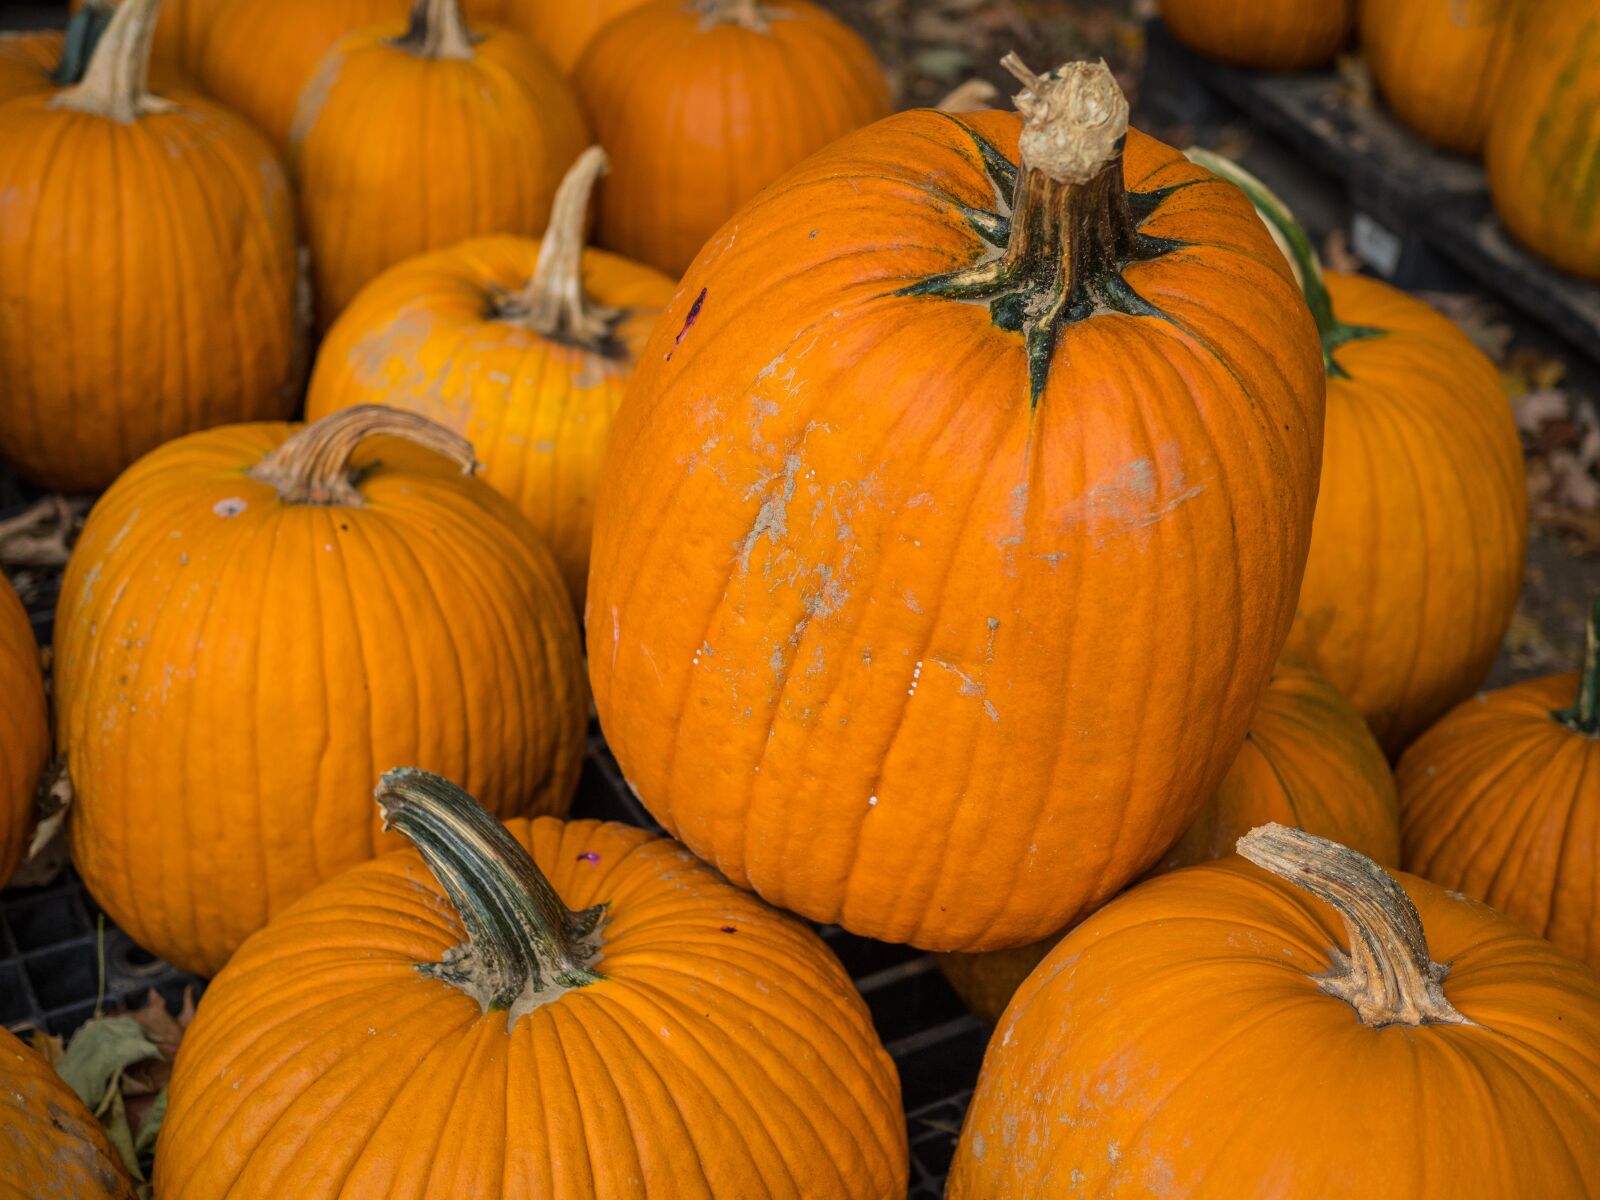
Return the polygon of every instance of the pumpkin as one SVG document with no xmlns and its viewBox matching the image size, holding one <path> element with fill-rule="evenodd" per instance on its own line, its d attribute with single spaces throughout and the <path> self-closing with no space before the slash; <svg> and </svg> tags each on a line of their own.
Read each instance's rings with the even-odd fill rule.
<svg viewBox="0 0 1600 1200">
<path fill-rule="evenodd" d="M 25 856 L 35 813 L 37 787 L 50 755 L 49 722 L 38 649 L 33 628 L 21 601 L 9 582 L 0 577 L 0 695 L 5 698 L 0 717 L 0 889 Z"/>
<path fill-rule="evenodd" d="M 498 814 L 564 812 L 574 790 L 584 748 L 586 715 L 575 619 L 550 555 L 511 505 L 483 482 L 461 476 L 472 464 L 471 446 L 415 414 L 364 405 L 296 430 L 281 424 L 239 425 L 181 439 L 146 457 L 115 484 L 90 514 L 63 582 L 54 643 L 58 734 L 76 791 L 71 849 L 95 900 L 139 943 L 185 970 L 211 975 L 246 936 L 317 883 L 380 849 L 379 828 L 366 799 L 370 781 L 385 765 L 420 760 L 467 781 Z"/>
<path fill-rule="evenodd" d="M 240 119 L 190 92 L 157 98 L 145 86 L 150 37 L 158 0 L 124 0 L 104 33 L 81 83 L 63 90 L 22 96 L 0 106 L 0 194 L 8 197 L 0 234 L 0 451 L 22 475 L 46 488 L 67 491 L 99 490 L 142 453 L 186 432 L 230 421 L 286 416 L 294 407 L 303 373 L 303 331 L 295 309 L 298 270 L 293 205 L 281 167 L 268 145 Z"/>
<path fill-rule="evenodd" d="M 302 99 L 292 132 L 293 160 L 313 262 L 319 323 L 325 328 L 372 278 L 404 259 L 475 236 L 503 232 L 533 235 L 546 228 L 559 179 L 585 146 L 584 121 L 570 88 L 532 43 L 501 30 L 475 37 L 463 24 L 458 0 L 416 0 L 409 26 L 378 26 L 343 39 L 323 61 Z"/>
<path fill-rule="evenodd" d="M 1347 845 L 1388 868 L 1401 863 L 1398 804 L 1395 783 L 1384 755 L 1358 713 L 1338 689 L 1302 663 L 1289 658 L 1279 662 L 1239 752 L 1218 790 L 1153 871 L 1152 875 L 1229 856 L 1238 838 L 1258 825 L 1279 820 Z M 971 1010 L 995 1023 L 1015 990 L 1060 938 L 1050 938 L 1027 946 L 985 954 L 939 955 L 938 965 Z"/>
<path fill-rule="evenodd" d="M 73 1091 L 48 1063 L 5 1028 L 0 1026 L 0 1195 L 15 1200 L 135 1200 L 135 1190 L 100 1126 Z"/>
<path fill-rule="evenodd" d="M 1516 37 L 1530 6 L 1529 0 L 1360 0 L 1359 29 L 1364 57 L 1379 92 L 1401 122 L 1445 150 L 1474 155 L 1482 148 L 1491 112 L 1512 56 Z M 1558 7 L 1572 0 L 1555 0 Z"/>
<path fill-rule="evenodd" d="M 1404 861 L 1408 869 L 1486 903 L 1573 956 L 1600 969 L 1600 877 L 1595 858 L 1595 839 L 1600 829 L 1600 625 L 1599 600 L 1590 616 L 1582 671 L 1529 680 L 1475 697 L 1454 709 L 1409 748 L 1399 764 Z"/>
<path fill-rule="evenodd" d="M 1509 230 L 1536 252 L 1567 271 L 1600 281 L 1600 124 L 1593 116 L 1600 106 L 1600 3 L 1595 0 L 1547 0 L 1533 12 L 1516 46 L 1504 87 L 1490 122 L 1486 148 L 1488 179 L 1494 206 Z"/>
<path fill-rule="evenodd" d="M 155 28 L 152 46 L 153 57 L 159 62 L 171 65 L 185 72 L 195 72 L 199 66 L 204 45 L 216 12 L 228 0 L 163 0 L 162 15 Z M 101 5 L 106 0 L 70 0 L 70 9 L 74 15 Z"/>
<path fill-rule="evenodd" d="M 610 746 L 650 812 L 701 857 L 779 906 L 870 936 L 941 950 L 999 949 L 1053 934 L 1155 863 L 1216 787 L 1238 749 L 1288 628 L 1308 540 L 1321 442 L 1322 383 L 1314 329 L 1281 258 L 1240 193 L 1127 125 L 1127 105 L 1105 68 L 1076 63 L 1040 79 L 1014 59 L 1023 114 L 904 112 L 834 144 L 745 208 L 702 253 L 654 331 L 618 415 L 597 504 L 586 619 L 592 689 Z"/>
<path fill-rule="evenodd" d="M 551 1197 L 886 1197 L 906 1195 L 908 1155 L 896 1070 L 875 1035 L 866 1007 L 835 958 L 811 931 L 734 889 L 670 840 L 617 824 L 544 818 L 502 826 L 452 783 L 416 770 L 386 773 L 377 794 L 388 823 L 416 845 L 355 869 L 318 889 L 250 939 L 207 991 L 178 1055 L 156 1160 L 155 1189 L 167 1200 L 491 1195 L 509 1200 Z"/>
<path fill-rule="evenodd" d="M 580 609 L 587 575 L 594 498 L 612 419 L 635 361 L 675 285 L 655 271 L 583 245 L 589 192 L 607 160 L 596 146 L 581 156 L 558 192 L 550 232 L 540 241 L 504 236 L 475 240 L 395 266 L 364 289 L 323 340 L 306 407 L 312 420 L 350 405 L 382 400 L 420 413 L 468 437 L 485 463 L 485 479 L 515 502 L 549 546 Z"/>
<path fill-rule="evenodd" d="M 564 0 L 505 0 L 502 22 L 527 34 L 544 49 L 564 72 L 571 72 L 582 52 L 598 32 L 617 17 L 638 7 L 649 0 L 592 0 L 579 4 Z"/>
<path fill-rule="evenodd" d="M 1176 872 L 1135 888 L 1068 935 L 1019 990 L 991 1041 L 951 1168 L 950 1200 L 1067 1195 L 1168 1195 L 1203 1200 L 1257 1196 L 1455 1200 L 1596 1195 L 1600 1180 L 1600 976 L 1485 907 L 1411 875 L 1394 877 L 1358 853 L 1303 832 L 1268 824 L 1241 839 L 1239 851 L 1269 875 L 1238 859 Z"/>
<path fill-rule="evenodd" d="M 1447 709 L 1474 692 L 1489 672 L 1520 595 L 1527 531 L 1526 487 L 1520 441 L 1497 369 L 1452 321 L 1405 293 L 1364 275 L 1324 273 L 1309 240 L 1279 199 L 1235 164 L 1203 151 L 1190 151 L 1198 161 L 1236 181 L 1252 198 L 1293 264 L 1321 333 L 1328 377 L 1326 439 L 1311 550 L 1289 648 L 1314 666 L 1351 699 L 1391 758 Z"/>
<path fill-rule="evenodd" d="M 865 43 L 835 17 L 805 0 L 653 0 L 613 20 L 592 40 L 573 72 L 574 84 L 615 167 L 599 190 L 596 243 L 678 277 L 711 235 L 751 197 L 816 150 L 891 111 L 884 72 Z"/>
<path fill-rule="evenodd" d="M 1348 40 L 1353 20 L 1354 0 L 1160 0 L 1159 10 L 1164 23 L 1177 40 L 1206 57 L 1253 69 L 1290 71 L 1321 67 L 1332 61 Z"/>
<path fill-rule="evenodd" d="M 76 6 L 65 32 L 53 30 L 0 34 L 0 103 L 25 95 L 49 92 L 81 83 L 94 49 L 102 36 L 114 10 L 109 4 L 95 0 L 87 5 Z M 151 86 L 163 94 L 176 88 L 187 88 L 192 86 L 182 72 L 164 62 L 151 63 L 149 78 Z"/>
</svg>

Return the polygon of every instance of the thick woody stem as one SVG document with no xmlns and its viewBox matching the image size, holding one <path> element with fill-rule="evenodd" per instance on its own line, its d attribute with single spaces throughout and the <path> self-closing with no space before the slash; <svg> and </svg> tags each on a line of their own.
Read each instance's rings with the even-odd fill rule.
<svg viewBox="0 0 1600 1200">
<path fill-rule="evenodd" d="M 282 503 L 358 507 L 364 503 L 359 487 L 359 473 L 350 466 L 350 458 L 363 440 L 376 436 L 399 437 L 429 449 L 459 464 L 463 474 L 471 474 L 476 465 L 472 446 L 467 440 L 418 414 L 381 405 L 360 405 L 338 411 L 296 432 L 248 472 L 251 477 L 274 486 Z"/>
<path fill-rule="evenodd" d="M 94 48 L 82 81 L 62 90 L 50 102 L 51 107 L 91 112 L 121 123 L 131 123 L 143 115 L 171 111 L 173 104 L 149 93 L 147 82 L 152 40 L 161 0 L 123 0 Z"/>
<path fill-rule="evenodd" d="M 704 19 L 712 23 L 730 23 L 755 32 L 766 32 L 771 26 L 759 0 L 699 0 L 699 8 Z"/>
<path fill-rule="evenodd" d="M 408 30 L 397 43 L 420 57 L 434 59 L 454 59 L 469 60 L 474 57 L 473 38 L 464 20 L 459 0 L 413 0 Z"/>
<path fill-rule="evenodd" d="M 1600 596 L 1592 604 L 1587 626 L 1584 658 L 1579 674 L 1577 691 L 1573 705 L 1552 714 L 1555 718 L 1576 731 L 1592 737 L 1600 731 Z"/>
</svg>

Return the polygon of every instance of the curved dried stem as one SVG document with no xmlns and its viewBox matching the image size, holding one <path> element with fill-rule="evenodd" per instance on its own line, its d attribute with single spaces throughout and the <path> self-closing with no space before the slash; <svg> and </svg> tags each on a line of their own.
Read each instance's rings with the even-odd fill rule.
<svg viewBox="0 0 1600 1200">
<path fill-rule="evenodd" d="M 94 48 L 81 82 L 60 91 L 50 102 L 51 107 L 90 112 L 124 124 L 137 120 L 141 116 L 171 111 L 172 103 L 148 92 L 148 72 L 152 41 L 161 0 L 123 0 Z"/>
<path fill-rule="evenodd" d="M 392 436 L 411 441 L 456 462 L 465 476 L 476 469 L 473 446 L 463 437 L 416 413 L 380 405 L 362 405 L 340 410 L 297 431 L 249 471 L 251 477 L 274 486 L 282 503 L 358 507 L 364 503 L 359 487 L 360 474 L 351 467 L 349 460 L 360 443 L 371 436 Z"/>
</svg>

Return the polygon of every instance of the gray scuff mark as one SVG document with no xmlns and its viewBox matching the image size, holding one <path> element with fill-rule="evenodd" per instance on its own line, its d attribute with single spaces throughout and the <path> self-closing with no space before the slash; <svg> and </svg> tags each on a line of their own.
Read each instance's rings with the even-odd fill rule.
<svg viewBox="0 0 1600 1200">
<path fill-rule="evenodd" d="M 795 493 L 798 473 L 802 464 L 799 453 L 791 453 L 785 457 L 783 473 L 779 476 L 768 476 L 747 494 L 747 500 L 770 486 L 775 479 L 782 481 L 762 502 L 752 528 L 743 540 L 740 560 L 742 569 L 748 572 L 751 555 L 757 542 L 765 535 L 775 545 L 787 532 L 788 506 Z"/>
<path fill-rule="evenodd" d="M 993 723 L 999 721 L 999 713 L 993 703 L 986 697 L 984 684 L 954 664 L 942 659 L 935 658 L 933 663 L 956 676 L 959 681 L 959 691 L 961 695 L 981 699 L 986 713 Z"/>
<path fill-rule="evenodd" d="M 910 610 L 916 614 L 921 615 L 923 611 L 914 593 L 908 590 L 903 595 L 903 601 Z"/>
</svg>

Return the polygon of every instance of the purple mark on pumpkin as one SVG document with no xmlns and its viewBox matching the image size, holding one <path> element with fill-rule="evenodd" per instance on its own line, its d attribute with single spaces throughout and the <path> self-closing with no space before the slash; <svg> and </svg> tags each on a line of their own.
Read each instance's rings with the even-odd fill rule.
<svg viewBox="0 0 1600 1200">
<path fill-rule="evenodd" d="M 578 861 L 580 861 L 591 864 L 596 864 L 600 861 L 600 857 L 596 852 L 590 851 L 580 853 L 576 856 Z"/>
<path fill-rule="evenodd" d="M 738 932 L 734 926 L 725 925 L 720 927 L 720 931 L 727 934 L 732 934 Z"/>
<path fill-rule="evenodd" d="M 665 360 L 670 361 L 676 349 L 681 343 L 698 318 L 707 295 L 707 289 L 703 288 L 689 310 L 684 323 L 674 342 L 673 348 L 666 353 Z"/>
</svg>

